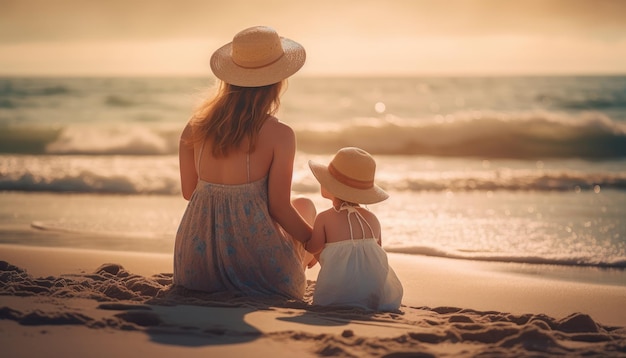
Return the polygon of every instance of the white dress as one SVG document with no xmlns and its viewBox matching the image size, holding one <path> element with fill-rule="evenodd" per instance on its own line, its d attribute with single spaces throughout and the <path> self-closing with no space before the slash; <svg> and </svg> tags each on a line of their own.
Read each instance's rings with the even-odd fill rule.
<svg viewBox="0 0 626 358">
<path fill-rule="evenodd" d="M 339 305 L 352 306 L 381 311 L 393 311 L 399 309 L 403 294 L 403 288 L 393 269 L 389 266 L 386 252 L 379 245 L 369 224 L 353 206 L 345 205 L 339 210 L 347 210 L 352 239 L 326 244 L 319 258 L 321 267 L 313 296 L 313 305 Z M 365 223 L 372 234 L 372 238 L 354 239 L 350 222 L 350 215 L 354 215 L 365 233 L 363 223 Z"/>
</svg>

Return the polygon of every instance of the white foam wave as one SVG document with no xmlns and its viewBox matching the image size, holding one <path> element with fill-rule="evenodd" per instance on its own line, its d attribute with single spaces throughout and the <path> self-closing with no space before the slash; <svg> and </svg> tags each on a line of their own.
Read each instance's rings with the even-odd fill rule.
<svg viewBox="0 0 626 358">
<path fill-rule="evenodd" d="M 77 156 L 6 156 L 0 158 L 0 190 L 63 192 L 95 193 L 136 194 L 158 194 L 171 195 L 180 193 L 178 167 L 175 157 L 165 157 L 161 156 L 151 157 L 103 156 L 99 157 Z"/>
<path fill-rule="evenodd" d="M 555 256 L 553 257 L 512 255 L 502 253 L 480 252 L 472 252 L 450 251 L 432 247 L 420 246 L 412 246 L 410 247 L 385 247 L 385 251 L 393 253 L 399 253 L 428 256 L 470 260 L 479 261 L 506 262 L 517 263 L 542 264 L 572 266 L 587 266 L 607 268 L 626 268 L 626 257 L 611 258 L 597 259 L 599 258 L 576 256 Z"/>
<path fill-rule="evenodd" d="M 161 155 L 176 154 L 178 149 L 178 141 L 181 128 L 160 126 L 118 125 L 102 126 L 86 126 L 76 125 L 63 129 L 57 139 L 46 146 L 46 152 L 50 154 L 87 154 L 110 155 Z"/>
<path fill-rule="evenodd" d="M 608 162 L 604 164 L 592 164 L 578 161 L 579 168 L 562 167 L 552 168 L 555 164 L 546 164 L 546 168 L 537 168 L 535 162 L 498 163 L 492 162 L 488 165 L 459 170 L 457 166 L 465 161 L 454 159 L 451 163 L 441 158 L 433 168 L 423 167 L 424 160 L 395 157 L 381 158 L 377 175 L 377 183 L 387 190 L 400 192 L 449 191 L 569 191 L 576 192 L 605 190 L 609 189 L 626 190 L 626 171 L 620 169 L 626 165 L 623 161 Z M 99 193 L 180 195 L 180 184 L 177 156 L 111 156 L 53 155 L 43 156 L 5 155 L 0 157 L 0 190 Z M 292 185 L 293 191 L 301 193 L 318 193 L 319 187 L 306 164 L 309 155 L 299 154 Z M 522 167 L 512 167 L 511 163 Z"/>
</svg>

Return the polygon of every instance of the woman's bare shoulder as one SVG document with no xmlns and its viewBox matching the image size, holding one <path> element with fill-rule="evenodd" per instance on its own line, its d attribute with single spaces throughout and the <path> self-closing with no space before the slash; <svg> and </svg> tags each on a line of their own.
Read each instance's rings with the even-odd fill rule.
<svg viewBox="0 0 626 358">
<path fill-rule="evenodd" d="M 269 128 L 273 130 L 289 131 L 293 131 L 293 129 L 287 124 L 281 121 L 276 117 L 272 116 L 270 116 L 265 122 L 263 126 L 263 128 Z"/>
<path fill-rule="evenodd" d="M 193 146 L 193 130 L 194 130 L 192 125 L 189 121 L 184 128 L 181 134 L 180 139 L 180 143 L 186 146 Z"/>
<path fill-rule="evenodd" d="M 190 120 L 189 122 L 187 122 L 182 132 L 182 136 L 190 136 L 193 132 L 193 126 Z"/>
<path fill-rule="evenodd" d="M 288 125 L 280 121 L 274 117 L 270 117 L 264 124 L 260 132 L 260 136 L 264 137 L 269 138 L 274 142 L 278 144 L 282 144 L 286 145 L 295 141 L 295 133 L 293 129 Z"/>
</svg>

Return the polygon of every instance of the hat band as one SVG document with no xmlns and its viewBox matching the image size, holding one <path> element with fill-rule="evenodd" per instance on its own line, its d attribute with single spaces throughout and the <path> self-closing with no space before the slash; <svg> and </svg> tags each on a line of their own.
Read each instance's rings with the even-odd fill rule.
<svg viewBox="0 0 626 358">
<path fill-rule="evenodd" d="M 341 183 L 350 187 L 358 189 L 368 189 L 372 188 L 374 184 L 374 180 L 365 180 L 367 181 L 352 178 L 345 175 L 340 172 L 334 167 L 331 162 L 328 167 L 328 170 L 332 177 Z"/>
<path fill-rule="evenodd" d="M 239 67 L 247 69 L 257 69 L 272 65 L 273 64 L 277 62 L 283 57 L 284 57 L 284 52 L 282 52 L 281 55 L 272 61 L 268 63 L 264 63 L 260 65 L 254 66 L 247 65 L 243 65 L 234 60 L 232 61 L 239 66 Z"/>
</svg>

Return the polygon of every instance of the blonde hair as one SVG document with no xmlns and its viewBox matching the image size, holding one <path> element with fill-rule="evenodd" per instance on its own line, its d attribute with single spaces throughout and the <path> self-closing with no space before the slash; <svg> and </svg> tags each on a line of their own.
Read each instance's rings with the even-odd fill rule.
<svg viewBox="0 0 626 358">
<path fill-rule="evenodd" d="M 197 143 L 211 138 L 212 144 L 212 154 L 216 157 L 225 157 L 234 149 L 238 148 L 246 137 L 250 139 L 249 152 L 254 151 L 259 131 L 266 119 L 276 113 L 280 105 L 280 95 L 286 80 L 277 83 L 260 87 L 241 87 L 220 81 L 217 93 L 214 97 L 201 104 L 195 112 L 191 122 L 193 130 L 193 141 Z"/>
</svg>

